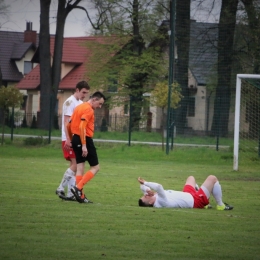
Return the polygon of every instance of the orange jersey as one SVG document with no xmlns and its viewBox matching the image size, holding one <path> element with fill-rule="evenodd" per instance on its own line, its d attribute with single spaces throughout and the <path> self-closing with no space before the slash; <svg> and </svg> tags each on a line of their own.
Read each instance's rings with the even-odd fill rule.
<svg viewBox="0 0 260 260">
<path fill-rule="evenodd" d="M 71 117 L 71 123 L 70 127 L 72 134 L 76 134 L 80 136 L 80 123 L 83 121 L 85 121 L 85 126 L 86 124 L 85 131 L 85 136 L 91 137 L 92 138 L 94 134 L 94 111 L 90 104 L 88 102 L 84 102 L 76 107 Z"/>
</svg>

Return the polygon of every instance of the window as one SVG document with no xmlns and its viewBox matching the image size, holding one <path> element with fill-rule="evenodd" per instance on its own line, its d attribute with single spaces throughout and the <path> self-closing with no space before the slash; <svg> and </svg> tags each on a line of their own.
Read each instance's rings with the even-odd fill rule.
<svg viewBox="0 0 260 260">
<path fill-rule="evenodd" d="M 124 106 L 124 114 L 127 115 L 129 111 L 129 106 L 130 105 L 126 104 Z"/>
<path fill-rule="evenodd" d="M 33 68 L 32 64 L 33 66 L 32 62 L 28 61 L 24 61 L 24 75 L 28 74 L 32 69 Z"/>
<path fill-rule="evenodd" d="M 195 97 L 189 97 L 188 100 L 188 105 L 187 103 L 188 107 L 187 116 L 190 117 L 194 117 L 195 115 Z"/>
</svg>

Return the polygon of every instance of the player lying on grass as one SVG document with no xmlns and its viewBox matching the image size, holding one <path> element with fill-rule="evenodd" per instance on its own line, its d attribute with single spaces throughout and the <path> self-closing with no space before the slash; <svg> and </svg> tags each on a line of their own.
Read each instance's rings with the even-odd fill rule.
<svg viewBox="0 0 260 260">
<path fill-rule="evenodd" d="M 160 184 L 152 182 L 148 182 L 143 179 L 139 177 L 138 180 L 141 185 L 139 185 L 144 195 L 139 199 L 139 206 L 148 207 L 154 207 L 161 208 L 159 207 L 178 208 L 202 208 L 206 207 L 209 203 L 210 194 L 212 194 L 217 204 L 217 210 L 231 210 L 234 208 L 227 204 L 222 202 L 222 191 L 221 186 L 216 176 L 209 175 L 201 186 L 198 190 L 195 189 L 196 185 L 195 177 L 191 176 L 188 177 L 184 186 L 183 191 L 168 190 L 164 190 L 163 186 Z"/>
</svg>

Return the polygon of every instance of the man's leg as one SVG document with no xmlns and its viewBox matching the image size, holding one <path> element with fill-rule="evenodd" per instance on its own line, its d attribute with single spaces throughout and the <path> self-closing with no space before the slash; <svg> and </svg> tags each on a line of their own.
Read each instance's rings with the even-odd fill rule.
<svg viewBox="0 0 260 260">
<path fill-rule="evenodd" d="M 189 185 L 195 188 L 196 186 L 196 182 L 194 177 L 193 176 L 189 176 L 186 181 L 185 185 Z"/>
<path fill-rule="evenodd" d="M 210 193 L 212 193 L 213 197 L 214 197 L 217 204 L 217 209 L 220 210 L 229 210 L 234 208 L 222 202 L 222 191 L 221 186 L 216 176 L 212 175 L 209 175 L 202 185 L 201 187 L 209 199 Z"/>
<path fill-rule="evenodd" d="M 75 174 L 75 172 L 73 172 L 69 167 L 64 173 L 63 177 L 59 186 L 56 191 L 56 194 L 59 195 L 61 194 L 65 196 L 64 188 L 65 189 L 67 187 L 70 180 Z"/>
<path fill-rule="evenodd" d="M 69 198 L 73 197 L 73 193 L 71 192 L 71 188 L 76 185 L 76 180 L 75 176 L 77 168 L 76 160 L 75 158 L 71 158 L 70 165 L 70 169 L 73 174 L 72 173 L 68 181 L 68 185 L 67 196 Z"/>
<path fill-rule="evenodd" d="M 84 185 L 88 183 L 95 175 L 99 170 L 99 165 L 95 165 L 97 166 L 92 166 L 89 171 L 86 172 L 82 178 L 82 179 L 77 185 L 77 186 L 79 189 L 83 189 Z"/>
<path fill-rule="evenodd" d="M 95 165 L 97 166 L 92 166 L 83 176 L 81 180 L 77 183 L 77 188 L 81 190 L 82 192 L 82 193 L 81 197 L 85 204 L 86 203 L 93 203 L 89 200 L 88 200 L 83 191 L 84 186 L 96 175 L 99 170 L 99 165 Z"/>
<path fill-rule="evenodd" d="M 85 172 L 87 173 L 83 175 L 84 171 L 84 167 L 85 163 L 84 163 L 77 164 L 76 185 L 71 189 L 71 190 L 75 197 L 78 202 L 83 203 L 93 203 L 93 202 L 87 199 L 83 190 L 84 185 L 94 177 L 94 175 L 91 171 Z"/>
</svg>

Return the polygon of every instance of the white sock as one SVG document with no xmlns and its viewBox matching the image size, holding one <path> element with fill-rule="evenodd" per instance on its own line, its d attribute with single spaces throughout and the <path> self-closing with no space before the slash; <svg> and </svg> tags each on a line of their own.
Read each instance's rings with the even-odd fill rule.
<svg viewBox="0 0 260 260">
<path fill-rule="evenodd" d="M 218 181 L 214 184 L 212 192 L 212 194 L 215 199 L 217 204 L 220 206 L 222 206 L 224 204 L 222 200 L 222 191 L 221 186 Z"/>
<path fill-rule="evenodd" d="M 68 184 L 67 197 L 69 197 L 73 196 L 73 193 L 71 192 L 71 188 L 76 185 L 76 183 L 75 172 L 74 172 L 70 169 L 66 171 L 68 172 L 70 179 L 69 177 Z"/>
<path fill-rule="evenodd" d="M 66 187 L 67 187 L 69 179 L 71 178 L 70 175 L 70 171 L 71 171 L 69 167 L 65 172 L 62 179 L 60 184 L 58 188 L 58 190 L 63 190 L 63 192 Z"/>
</svg>

